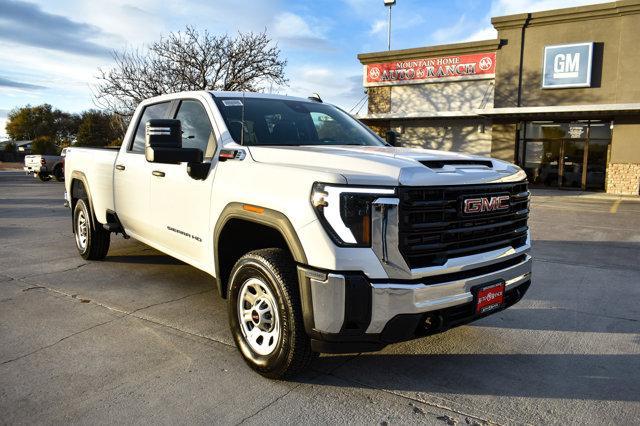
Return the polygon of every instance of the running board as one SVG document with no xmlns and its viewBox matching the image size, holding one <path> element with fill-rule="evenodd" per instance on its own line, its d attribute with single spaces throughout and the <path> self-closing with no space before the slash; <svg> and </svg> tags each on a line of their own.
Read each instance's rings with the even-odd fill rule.
<svg viewBox="0 0 640 426">
<path fill-rule="evenodd" d="M 107 210 L 106 216 L 108 221 L 106 224 L 103 224 L 103 228 L 108 231 L 116 234 L 121 233 L 126 240 L 130 238 L 125 232 L 123 227 L 118 218 L 117 213 L 111 210 Z"/>
</svg>

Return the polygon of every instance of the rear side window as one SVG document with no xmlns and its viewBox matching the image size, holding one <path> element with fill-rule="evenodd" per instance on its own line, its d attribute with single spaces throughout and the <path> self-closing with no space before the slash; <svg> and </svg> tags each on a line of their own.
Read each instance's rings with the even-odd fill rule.
<svg viewBox="0 0 640 426">
<path fill-rule="evenodd" d="M 166 116 L 170 107 L 170 102 L 164 102 L 151 105 L 145 107 L 137 126 L 135 137 L 129 151 L 136 153 L 143 153 L 145 145 L 145 125 L 148 120 L 153 119 L 159 119 L 166 118 Z"/>
<path fill-rule="evenodd" d="M 200 102 L 193 100 L 185 100 L 181 102 L 175 118 L 181 121 L 182 133 L 182 146 L 185 148 L 195 148 L 200 149 L 205 157 L 209 157 L 213 154 L 207 155 L 209 150 L 207 148 L 210 142 L 215 143 L 212 139 L 212 126 L 208 116 L 203 106 Z"/>
</svg>

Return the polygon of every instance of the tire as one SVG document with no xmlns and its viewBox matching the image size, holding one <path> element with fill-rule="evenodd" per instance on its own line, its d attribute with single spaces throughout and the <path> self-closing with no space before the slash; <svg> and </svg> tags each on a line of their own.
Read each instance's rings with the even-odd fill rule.
<svg viewBox="0 0 640 426">
<path fill-rule="evenodd" d="M 45 182 L 51 180 L 51 176 L 47 175 L 49 174 L 38 173 L 37 175 L 39 179 L 43 182 Z"/>
<path fill-rule="evenodd" d="M 110 243 L 110 233 L 100 226 L 96 228 L 92 226 L 91 213 L 88 206 L 88 202 L 84 199 L 79 199 L 74 209 L 73 222 L 76 246 L 82 258 L 89 260 L 101 260 L 105 258 L 109 249 Z"/>
<path fill-rule="evenodd" d="M 64 182 L 64 171 L 62 166 L 57 166 L 54 168 L 54 172 L 53 175 L 56 181 L 60 182 Z"/>
<path fill-rule="evenodd" d="M 291 377 L 305 370 L 317 355 L 311 349 L 310 340 L 304 328 L 295 264 L 289 253 L 279 247 L 253 251 L 246 254 L 237 261 L 230 274 L 228 295 L 229 305 L 228 309 L 230 328 L 236 344 L 247 364 L 254 370 L 265 377 L 276 379 Z"/>
</svg>

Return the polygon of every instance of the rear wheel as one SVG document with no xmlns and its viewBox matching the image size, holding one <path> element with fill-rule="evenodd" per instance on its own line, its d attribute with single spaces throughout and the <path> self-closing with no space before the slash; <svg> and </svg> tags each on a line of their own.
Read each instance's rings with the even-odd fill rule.
<svg viewBox="0 0 640 426">
<path fill-rule="evenodd" d="M 42 173 L 38 173 L 37 175 L 40 180 L 44 182 L 51 180 L 51 176 L 50 176 L 47 174 Z"/>
<path fill-rule="evenodd" d="M 100 260 L 104 259 L 108 251 L 110 244 L 110 233 L 98 224 L 97 228 L 93 226 L 87 201 L 84 199 L 79 199 L 76 204 L 74 211 L 74 226 L 76 246 L 81 256 L 87 260 Z"/>
<path fill-rule="evenodd" d="M 60 166 L 56 166 L 54 170 L 54 176 L 55 180 L 59 182 L 63 182 L 64 180 L 64 172 L 63 167 L 59 165 Z"/>
<path fill-rule="evenodd" d="M 248 253 L 239 259 L 231 272 L 229 288 L 229 322 L 234 339 L 244 359 L 251 368 L 264 376 L 271 378 L 280 378 L 289 377 L 304 370 L 317 354 L 312 352 L 309 338 L 304 329 L 295 265 L 287 251 L 276 248 L 258 250 Z"/>
</svg>

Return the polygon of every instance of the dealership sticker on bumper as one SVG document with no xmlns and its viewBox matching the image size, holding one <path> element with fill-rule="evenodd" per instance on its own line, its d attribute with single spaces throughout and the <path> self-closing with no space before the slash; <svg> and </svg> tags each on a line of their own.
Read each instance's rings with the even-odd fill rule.
<svg viewBox="0 0 640 426">
<path fill-rule="evenodd" d="M 483 287 L 478 290 L 477 294 L 476 313 L 479 314 L 483 314 L 491 311 L 500 308 L 504 302 L 505 283 L 503 282 L 498 283 Z"/>
</svg>

